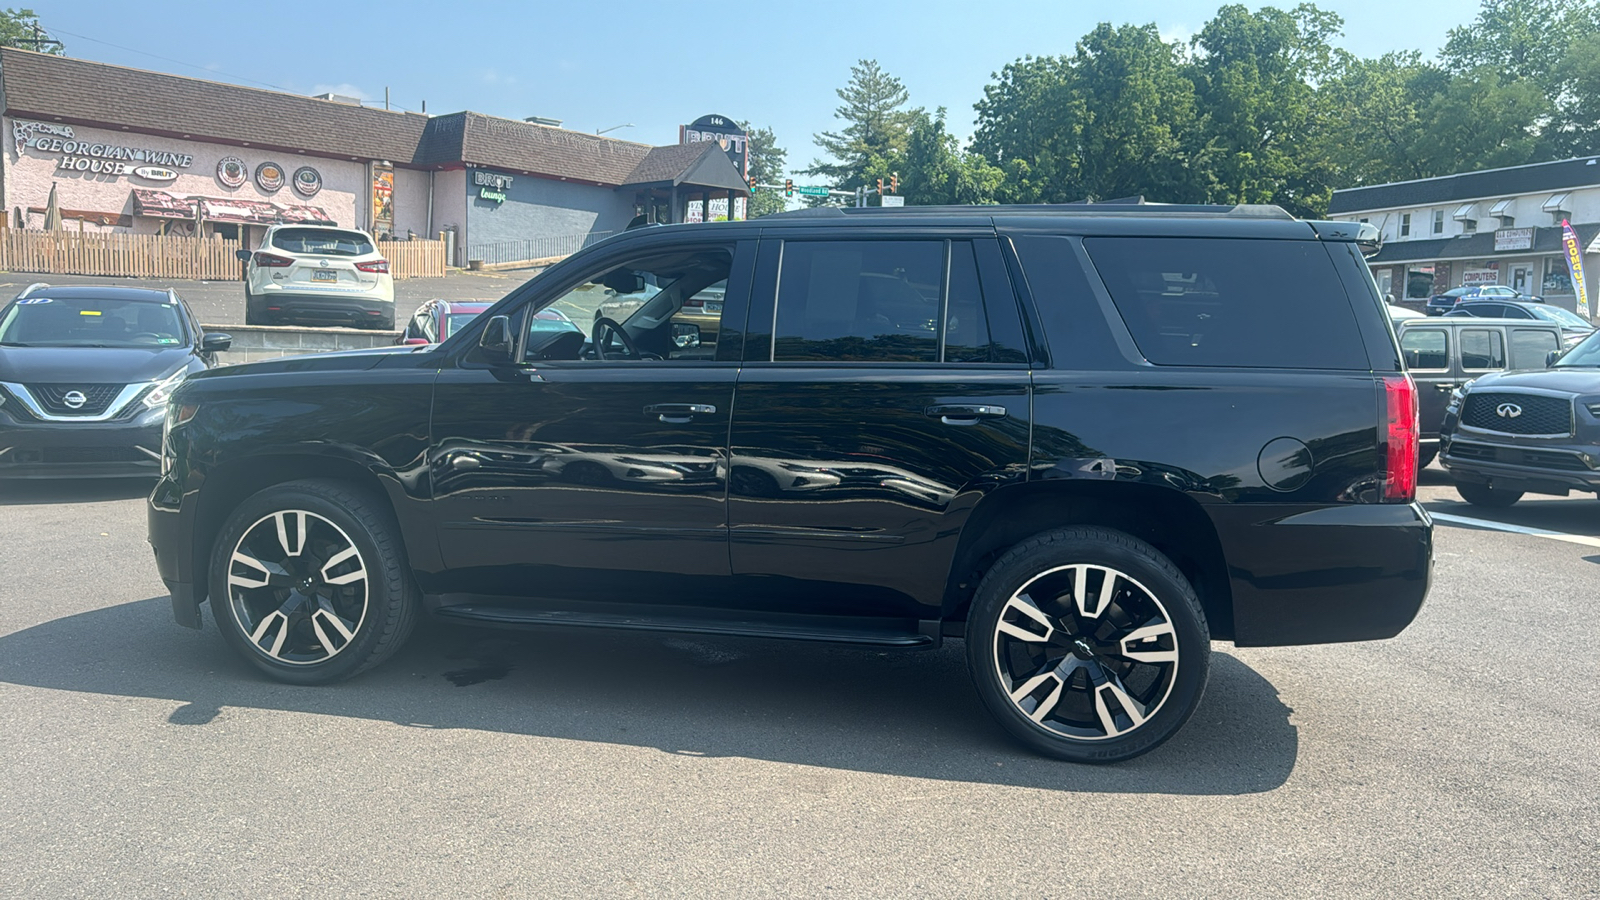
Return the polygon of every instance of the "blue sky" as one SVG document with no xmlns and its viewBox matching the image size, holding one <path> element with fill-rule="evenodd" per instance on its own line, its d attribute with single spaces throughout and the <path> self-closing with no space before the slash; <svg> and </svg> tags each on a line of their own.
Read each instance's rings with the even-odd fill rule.
<svg viewBox="0 0 1600 900">
<path fill-rule="evenodd" d="M 132 3 L 103 0 L 30 0 L 43 25 L 65 41 L 70 55 L 122 65 L 310 94 L 333 90 L 382 103 L 386 86 L 395 105 L 439 114 L 465 109 L 514 118 L 538 115 L 564 119 L 565 127 L 590 131 L 631 123 L 609 135 L 654 144 L 675 143 L 678 126 L 712 112 L 774 128 L 793 168 L 803 168 L 817 153 L 811 135 L 835 127 L 836 93 L 859 58 L 873 58 L 907 84 L 913 105 L 948 108 L 952 130 L 964 136 L 971 131 L 974 105 L 993 72 L 1021 56 L 1071 53 L 1076 40 L 1101 21 L 1155 23 L 1166 36 L 1187 38 L 1215 14 L 1219 0 L 1123 0 L 1117 3 L 944 0 L 899 3 L 826 0 L 788 4 L 710 0 L 567 0 L 563 2 L 218 3 Z M 1479 5 L 1471 0 L 1326 0 L 1318 5 L 1344 16 L 1343 47 L 1365 56 L 1405 48 L 1436 54 L 1449 28 L 1472 20 Z"/>
</svg>

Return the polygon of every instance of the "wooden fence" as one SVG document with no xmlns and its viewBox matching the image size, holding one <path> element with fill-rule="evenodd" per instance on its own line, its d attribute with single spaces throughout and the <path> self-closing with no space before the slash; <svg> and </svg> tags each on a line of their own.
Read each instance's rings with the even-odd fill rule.
<svg viewBox="0 0 1600 900">
<path fill-rule="evenodd" d="M 244 268 L 235 255 L 241 244 L 236 240 L 114 233 L 78 233 L 66 231 L 34 231 L 0 227 L 0 270 L 24 273 L 118 276 L 182 280 L 241 280 Z M 443 241 L 378 242 L 378 250 L 391 262 L 391 274 L 396 278 L 442 276 L 446 265 Z"/>
</svg>

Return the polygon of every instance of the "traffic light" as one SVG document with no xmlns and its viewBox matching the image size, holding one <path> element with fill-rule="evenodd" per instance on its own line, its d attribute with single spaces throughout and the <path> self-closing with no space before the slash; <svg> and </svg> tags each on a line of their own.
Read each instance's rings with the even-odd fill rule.
<svg viewBox="0 0 1600 900">
<path fill-rule="evenodd" d="M 877 180 L 877 193 L 881 196 L 884 192 L 884 183 L 882 177 Z"/>
<path fill-rule="evenodd" d="M 898 193 L 898 172 L 891 174 L 891 193 Z"/>
<path fill-rule="evenodd" d="M 793 187 L 794 187 L 792 179 L 786 179 L 785 183 L 784 194 L 785 197 L 793 197 Z"/>
</svg>

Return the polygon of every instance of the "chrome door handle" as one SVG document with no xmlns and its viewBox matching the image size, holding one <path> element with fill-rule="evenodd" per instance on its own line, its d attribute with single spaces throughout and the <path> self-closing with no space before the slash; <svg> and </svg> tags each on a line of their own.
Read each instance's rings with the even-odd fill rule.
<svg viewBox="0 0 1600 900">
<path fill-rule="evenodd" d="M 1006 407 L 993 405 L 939 405 L 928 407 L 925 411 L 925 415 L 939 419 L 944 425 L 973 425 L 985 418 L 1004 418 L 1007 414 Z"/>
<path fill-rule="evenodd" d="M 656 415 L 660 422 L 671 424 L 686 424 L 692 421 L 694 416 L 716 414 L 716 406 L 708 404 L 680 403 L 669 403 L 667 404 L 654 404 L 645 406 L 643 411 L 647 415 Z"/>
</svg>

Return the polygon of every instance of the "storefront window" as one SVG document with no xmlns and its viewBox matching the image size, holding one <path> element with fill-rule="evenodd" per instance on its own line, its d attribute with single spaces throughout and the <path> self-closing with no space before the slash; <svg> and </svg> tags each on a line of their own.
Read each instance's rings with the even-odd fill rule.
<svg viewBox="0 0 1600 900">
<path fill-rule="evenodd" d="M 1542 294 L 1570 294 L 1574 293 L 1569 270 L 1566 261 L 1560 258 L 1550 258 L 1545 261 L 1546 268 L 1542 284 Z"/>
<path fill-rule="evenodd" d="M 1424 299 L 1432 296 L 1435 276 L 1433 266 L 1412 266 L 1407 268 L 1406 289 L 1406 297 L 1415 299 L 1419 298 Z"/>
</svg>

